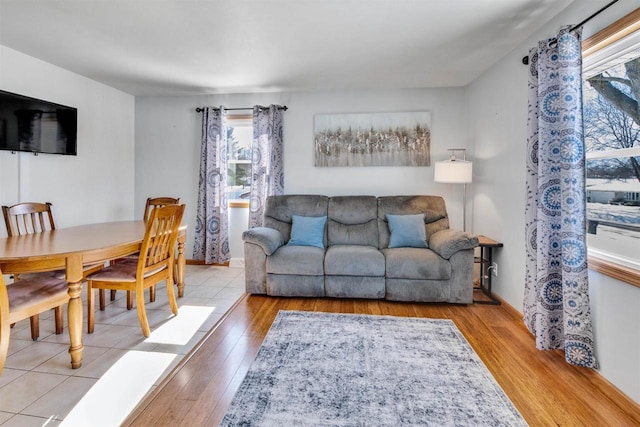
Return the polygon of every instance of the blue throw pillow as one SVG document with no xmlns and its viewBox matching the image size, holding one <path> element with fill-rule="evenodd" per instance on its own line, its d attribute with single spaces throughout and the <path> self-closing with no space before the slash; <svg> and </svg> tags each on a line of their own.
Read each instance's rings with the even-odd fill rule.
<svg viewBox="0 0 640 427">
<path fill-rule="evenodd" d="M 322 248 L 324 249 L 324 229 L 327 218 L 326 216 L 316 217 L 309 217 L 293 215 L 292 220 L 291 236 L 288 245 L 299 246 L 312 246 Z"/>
<path fill-rule="evenodd" d="M 405 247 L 427 248 L 425 225 L 424 220 L 425 214 L 399 215 L 395 215 L 387 214 L 386 216 L 391 234 L 388 248 Z"/>
</svg>

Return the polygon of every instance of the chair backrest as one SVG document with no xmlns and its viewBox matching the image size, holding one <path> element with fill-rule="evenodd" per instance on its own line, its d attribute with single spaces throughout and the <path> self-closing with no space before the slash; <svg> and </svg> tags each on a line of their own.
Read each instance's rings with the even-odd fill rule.
<svg viewBox="0 0 640 427">
<path fill-rule="evenodd" d="M 146 201 L 145 211 L 144 212 L 143 219 L 146 223 L 148 220 L 152 211 L 156 208 L 161 207 L 168 205 L 175 204 L 179 204 L 181 198 L 161 197 L 154 198 L 148 198 Z"/>
<path fill-rule="evenodd" d="M 175 251 L 178 232 L 185 209 L 185 205 L 170 204 L 153 209 L 147 222 L 145 234 L 140 252 L 137 274 L 138 278 L 142 278 L 161 270 L 167 267 L 172 273 L 175 256 Z"/>
<path fill-rule="evenodd" d="M 48 202 L 44 203 L 30 202 L 17 204 L 9 207 L 2 205 L 3 214 L 5 221 L 7 232 L 9 237 L 34 233 L 55 229 L 55 225 L 51 208 L 52 204 Z"/>
</svg>

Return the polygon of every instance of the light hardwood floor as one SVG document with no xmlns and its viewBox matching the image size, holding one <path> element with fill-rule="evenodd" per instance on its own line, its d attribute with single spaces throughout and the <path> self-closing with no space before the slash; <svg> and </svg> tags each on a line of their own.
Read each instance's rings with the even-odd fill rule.
<svg viewBox="0 0 640 427">
<path fill-rule="evenodd" d="M 139 426 L 209 426 L 218 424 L 256 355 L 260 345 L 279 310 L 299 310 L 452 319 L 527 421 L 531 426 L 640 426 L 640 406 L 628 398 L 595 371 L 567 365 L 562 351 L 536 351 L 534 340 L 523 324 L 517 311 L 507 305 L 498 306 L 480 305 L 461 306 L 434 304 L 421 304 L 355 300 L 281 298 L 261 296 L 245 296 L 210 332 L 184 361 L 130 416 L 124 425 Z"/>
</svg>

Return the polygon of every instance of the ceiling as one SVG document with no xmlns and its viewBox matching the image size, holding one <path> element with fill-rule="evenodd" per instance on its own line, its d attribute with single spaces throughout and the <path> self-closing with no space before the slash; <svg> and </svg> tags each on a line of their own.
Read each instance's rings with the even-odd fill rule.
<svg viewBox="0 0 640 427">
<path fill-rule="evenodd" d="M 0 44 L 134 95 L 183 95 L 258 92 L 466 86 L 574 0 L 0 0 Z"/>
</svg>

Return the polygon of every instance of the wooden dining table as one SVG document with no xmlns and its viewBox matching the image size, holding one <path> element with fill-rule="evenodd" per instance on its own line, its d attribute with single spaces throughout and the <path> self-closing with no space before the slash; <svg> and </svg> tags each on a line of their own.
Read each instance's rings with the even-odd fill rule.
<svg viewBox="0 0 640 427">
<path fill-rule="evenodd" d="M 141 221 L 118 221 L 83 225 L 12 237 L 0 238 L 0 269 L 3 274 L 65 270 L 69 287 L 68 322 L 70 345 L 71 366 L 75 369 L 82 367 L 83 345 L 82 341 L 83 311 L 81 298 L 83 266 L 105 262 L 139 252 L 145 232 L 145 223 Z M 178 296 L 182 297 L 184 293 L 184 271 L 186 260 L 184 254 L 187 226 L 182 224 L 178 238 L 177 275 Z"/>
</svg>

